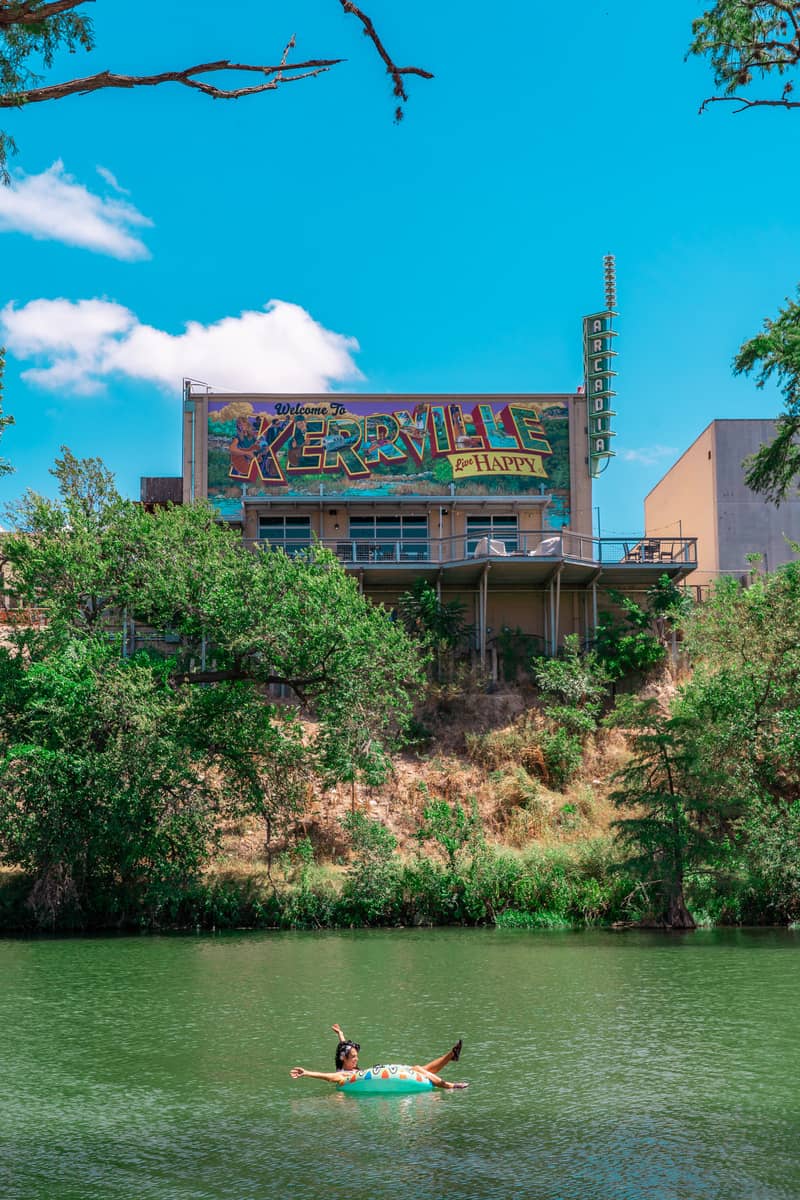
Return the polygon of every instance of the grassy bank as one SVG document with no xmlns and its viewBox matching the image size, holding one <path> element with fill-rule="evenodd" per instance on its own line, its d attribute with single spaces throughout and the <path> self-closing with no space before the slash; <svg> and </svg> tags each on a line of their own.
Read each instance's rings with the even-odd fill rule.
<svg viewBox="0 0 800 1200">
<path fill-rule="evenodd" d="M 75 911 L 59 928 L 97 928 L 308 929 L 406 925 L 495 925 L 508 928 L 561 928 L 641 919 L 642 907 L 634 882 L 618 869 L 610 840 L 600 839 L 562 849 L 531 847 L 523 852 L 483 845 L 451 867 L 433 856 L 419 854 L 405 861 L 394 853 L 358 853 L 347 868 L 315 864 L 308 843 L 295 852 L 293 864 L 269 877 L 263 868 L 242 863 L 217 867 L 192 884 L 161 889 L 144 886 L 137 896 L 115 896 L 113 904 L 99 900 L 93 911 Z M 34 919 L 26 904 L 29 882 L 21 873 L 6 871 L 0 878 L 0 924 L 5 931 L 34 929 Z"/>
</svg>

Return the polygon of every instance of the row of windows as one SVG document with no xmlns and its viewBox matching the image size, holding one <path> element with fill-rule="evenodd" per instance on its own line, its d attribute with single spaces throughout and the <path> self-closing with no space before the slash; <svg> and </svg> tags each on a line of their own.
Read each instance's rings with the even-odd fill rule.
<svg viewBox="0 0 800 1200">
<path fill-rule="evenodd" d="M 407 559 L 426 560 L 429 556 L 427 517 L 389 516 L 359 516 L 349 518 L 348 541 L 343 538 L 337 545 L 337 551 L 342 558 L 352 557 L 368 559 Z M 259 518 L 259 539 L 280 546 L 290 554 L 296 554 L 309 546 L 312 539 L 310 516 L 270 516 Z M 466 556 L 472 555 L 482 538 L 502 541 L 507 551 L 512 552 L 518 548 L 518 516 L 493 514 L 486 516 L 467 516 Z"/>
</svg>

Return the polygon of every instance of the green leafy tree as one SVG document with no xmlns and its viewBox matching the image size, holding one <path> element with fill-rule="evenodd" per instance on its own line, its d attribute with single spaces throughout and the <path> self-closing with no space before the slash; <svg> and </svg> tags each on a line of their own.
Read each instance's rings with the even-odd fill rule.
<svg viewBox="0 0 800 1200">
<path fill-rule="evenodd" d="M 793 98 L 794 86 L 791 74 L 800 61 L 800 5 L 794 0 L 774 0 L 770 4 L 757 0 L 718 0 L 713 6 L 705 10 L 693 23 L 694 38 L 688 53 L 709 58 L 714 75 L 715 84 L 722 89 L 722 94 L 705 99 L 701 109 L 714 102 L 736 102 L 741 109 L 767 106 L 800 107 L 800 101 Z M 768 96 L 743 95 L 743 91 L 755 82 L 771 82 L 776 79 L 781 92 Z"/>
<path fill-rule="evenodd" d="M 633 756 L 617 777 L 618 786 L 610 798 L 618 808 L 632 813 L 615 821 L 615 829 L 627 853 L 625 867 L 646 886 L 655 899 L 653 916 L 656 924 L 670 929 L 692 929 L 696 923 L 687 906 L 685 892 L 689 874 L 719 867 L 726 845 L 726 827 L 733 814 L 717 776 L 704 764 L 694 722 L 664 714 L 655 701 L 641 701 L 626 696 L 611 721 L 624 727 L 631 736 Z"/>
<path fill-rule="evenodd" d="M 464 621 L 464 605 L 457 600 L 442 601 L 434 587 L 421 577 L 413 585 L 411 590 L 401 594 L 398 600 L 398 612 L 403 623 L 410 635 L 416 637 L 435 657 L 437 676 L 441 680 L 448 660 L 451 666 L 457 651 L 463 648 L 473 629 Z"/>
<path fill-rule="evenodd" d="M 718 101 L 739 103 L 739 109 L 768 106 L 792 109 L 800 107 L 795 95 L 794 75 L 800 61 L 800 4 L 795 0 L 775 0 L 770 4 L 754 0 L 720 0 L 693 22 L 694 39 L 689 53 L 709 58 L 716 83 L 724 93 L 705 100 L 702 107 Z M 761 332 L 743 344 L 734 360 L 734 373 L 748 375 L 756 371 L 756 385 L 762 389 L 771 378 L 780 386 L 784 401 L 784 412 L 777 416 L 776 437 L 745 461 L 745 481 L 752 490 L 778 505 L 796 491 L 800 474 L 800 308 L 796 300 L 788 300 L 775 319 L 766 319 Z M 742 93 L 754 83 L 778 81 L 781 93 L 765 97 Z"/>
<path fill-rule="evenodd" d="M 386 826 L 361 812 L 353 811 L 342 820 L 342 826 L 351 839 L 353 858 L 348 868 L 342 896 L 352 914 L 360 923 L 377 924 L 392 918 L 400 875 L 400 862 L 396 854 L 397 839 Z"/>
<path fill-rule="evenodd" d="M 765 319 L 763 330 L 742 346 L 734 361 L 735 374 L 756 374 L 756 387 L 763 389 L 771 379 L 778 384 L 784 403 L 784 412 L 777 417 L 775 438 L 745 461 L 745 481 L 752 490 L 778 505 L 789 496 L 795 494 L 800 480 L 800 303 L 789 300 L 775 320 Z"/>
<path fill-rule="evenodd" d="M 253 553 L 203 505 L 163 509 L 152 515 L 120 497 L 100 460 L 77 460 L 66 449 L 55 467 L 61 496 L 53 501 L 27 492 L 13 514 L 18 531 L 6 539 L 6 551 L 20 599 L 38 606 L 46 620 L 43 630 L 18 630 L 4 653 L 8 678 L 18 684 L 0 689 L 0 751 L 7 780 L 17 779 L 17 791 L 6 790 L 0 813 L 0 850 L 8 860 L 22 862 L 37 879 L 72 879 L 81 907 L 95 890 L 105 893 L 128 880 L 117 863 L 106 873 L 101 854 L 79 862 L 69 850 L 88 836 L 82 826 L 93 811 L 97 772 L 111 812 L 114 770 L 123 775 L 122 758 L 146 774 L 150 756 L 189 771 L 192 813 L 209 813 L 211 780 L 217 780 L 214 803 L 231 812 L 253 812 L 270 821 L 297 808 L 304 775 L 324 781 L 363 778 L 373 783 L 385 777 L 388 751 L 410 715 L 410 693 L 422 676 L 418 649 L 385 610 L 369 604 L 332 555 L 316 548 L 293 560 L 279 551 Z M 63 770 L 64 794 L 74 797 L 68 822 L 74 842 L 63 842 L 63 854 L 44 853 L 52 817 L 45 802 L 46 770 L 21 770 L 23 760 L 43 764 L 51 752 L 47 720 L 26 727 L 25 715 L 40 708 L 51 714 L 59 744 L 71 743 L 65 713 L 74 689 L 65 665 L 80 661 L 88 713 L 95 693 L 108 698 L 102 733 L 87 720 L 87 740 L 76 742 L 72 775 Z M 315 720 L 306 735 L 299 726 L 296 710 L 274 703 L 267 689 L 282 684 Z M 180 868 L 189 875 L 210 852 L 208 822 L 198 817 L 196 855 Z M 124 703 L 131 679 L 139 681 L 142 708 L 153 717 L 140 736 L 135 718 L 136 702 Z M 108 770 L 93 767 L 92 754 L 111 738 L 120 756 Z M 13 821 L 23 799 L 33 832 L 25 854 Z M 154 772 L 149 804 L 175 785 L 164 769 Z M 58 684 L 39 705 L 36 687 L 54 671 Z M 136 628 L 150 630 L 149 652 L 137 651 Z M 132 807 L 143 814 L 142 837 L 149 825 L 143 800 Z"/>
<path fill-rule="evenodd" d="M 706 605 L 698 606 L 687 626 L 687 641 L 695 667 L 692 680 L 680 694 L 676 711 L 696 719 L 702 732 L 705 759 L 725 774 L 743 801 L 769 799 L 777 811 L 800 798 L 800 563 L 791 563 L 772 573 L 756 575 L 747 589 L 730 579 L 720 580 Z"/>
<path fill-rule="evenodd" d="M 106 70 L 86 76 L 46 84 L 42 70 L 49 71 L 60 53 L 92 52 L 95 44 L 92 22 L 85 9 L 92 0 L 0 0 L 0 108 L 10 109 L 108 89 L 132 89 L 173 83 L 185 86 L 214 99 L 234 99 L 275 90 L 290 83 L 322 74 L 345 61 L 341 57 L 290 61 L 296 40 L 292 35 L 278 60 L 272 64 L 234 62 L 227 58 L 203 62 L 150 75 L 121 74 Z M 431 79 L 431 73 L 418 67 L 398 65 L 388 53 L 368 15 L 351 0 L 337 0 L 344 13 L 355 17 L 385 64 L 396 102 L 395 117 L 400 120 L 407 97 L 405 82 L 408 75 Z M 0 174 L 7 182 L 7 156 L 17 148 L 8 134 L 0 131 Z M 233 82 L 224 87 L 214 81 L 219 76 L 233 76 Z"/>
<path fill-rule="evenodd" d="M 659 733 L 678 739 L 683 761 L 692 768 L 684 771 L 679 793 L 693 801 L 699 795 L 707 810 L 695 804 L 694 815 L 702 832 L 713 836 L 719 860 L 703 906 L 717 910 L 725 920 L 793 920 L 800 906 L 795 884 L 800 866 L 796 833 L 800 800 L 800 564 L 792 563 L 771 574 L 757 575 L 748 589 L 728 578 L 719 582 L 707 603 L 696 607 L 685 622 L 686 639 L 694 667 L 692 679 L 681 688 L 671 706 L 671 725 L 664 717 Z M 705 871 L 715 865 L 710 849 Z"/>
<path fill-rule="evenodd" d="M 198 691 L 177 696 L 169 681 L 167 664 L 154 665 L 145 655 L 123 660 L 109 639 L 95 636 L 54 645 L 30 635 L 23 645 L 0 648 L 0 848 L 5 859 L 24 868 L 34 880 L 29 902 L 39 923 L 126 920 L 130 910 L 157 908 L 162 897 L 179 889 L 195 876 L 213 846 L 219 813 L 245 801 L 252 787 L 251 740 L 243 736 L 247 726 L 258 746 L 258 712 L 237 712 L 237 722 L 227 722 L 222 696 Z"/>
</svg>

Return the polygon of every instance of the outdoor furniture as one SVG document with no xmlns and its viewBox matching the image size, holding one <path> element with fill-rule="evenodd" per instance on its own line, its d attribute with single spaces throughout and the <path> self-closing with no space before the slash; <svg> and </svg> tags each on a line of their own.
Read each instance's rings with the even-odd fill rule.
<svg viewBox="0 0 800 1200">
<path fill-rule="evenodd" d="M 508 551 L 503 541 L 489 537 L 483 537 L 477 543 L 472 556 L 476 558 L 489 555 L 504 556 L 508 556 Z"/>
<path fill-rule="evenodd" d="M 528 556 L 549 557 L 559 557 L 562 553 L 562 540 L 560 536 L 550 536 L 552 537 L 543 538 L 536 548 L 528 552 Z"/>
</svg>

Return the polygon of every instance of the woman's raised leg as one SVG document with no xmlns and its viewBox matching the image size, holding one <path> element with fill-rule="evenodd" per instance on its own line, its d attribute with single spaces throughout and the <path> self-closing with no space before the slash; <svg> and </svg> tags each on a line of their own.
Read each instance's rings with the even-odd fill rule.
<svg viewBox="0 0 800 1200">
<path fill-rule="evenodd" d="M 462 1040 L 460 1040 L 453 1046 L 451 1050 L 426 1065 L 424 1070 L 431 1074 L 437 1074 L 451 1061 L 458 1061 L 462 1047 Z"/>
</svg>

